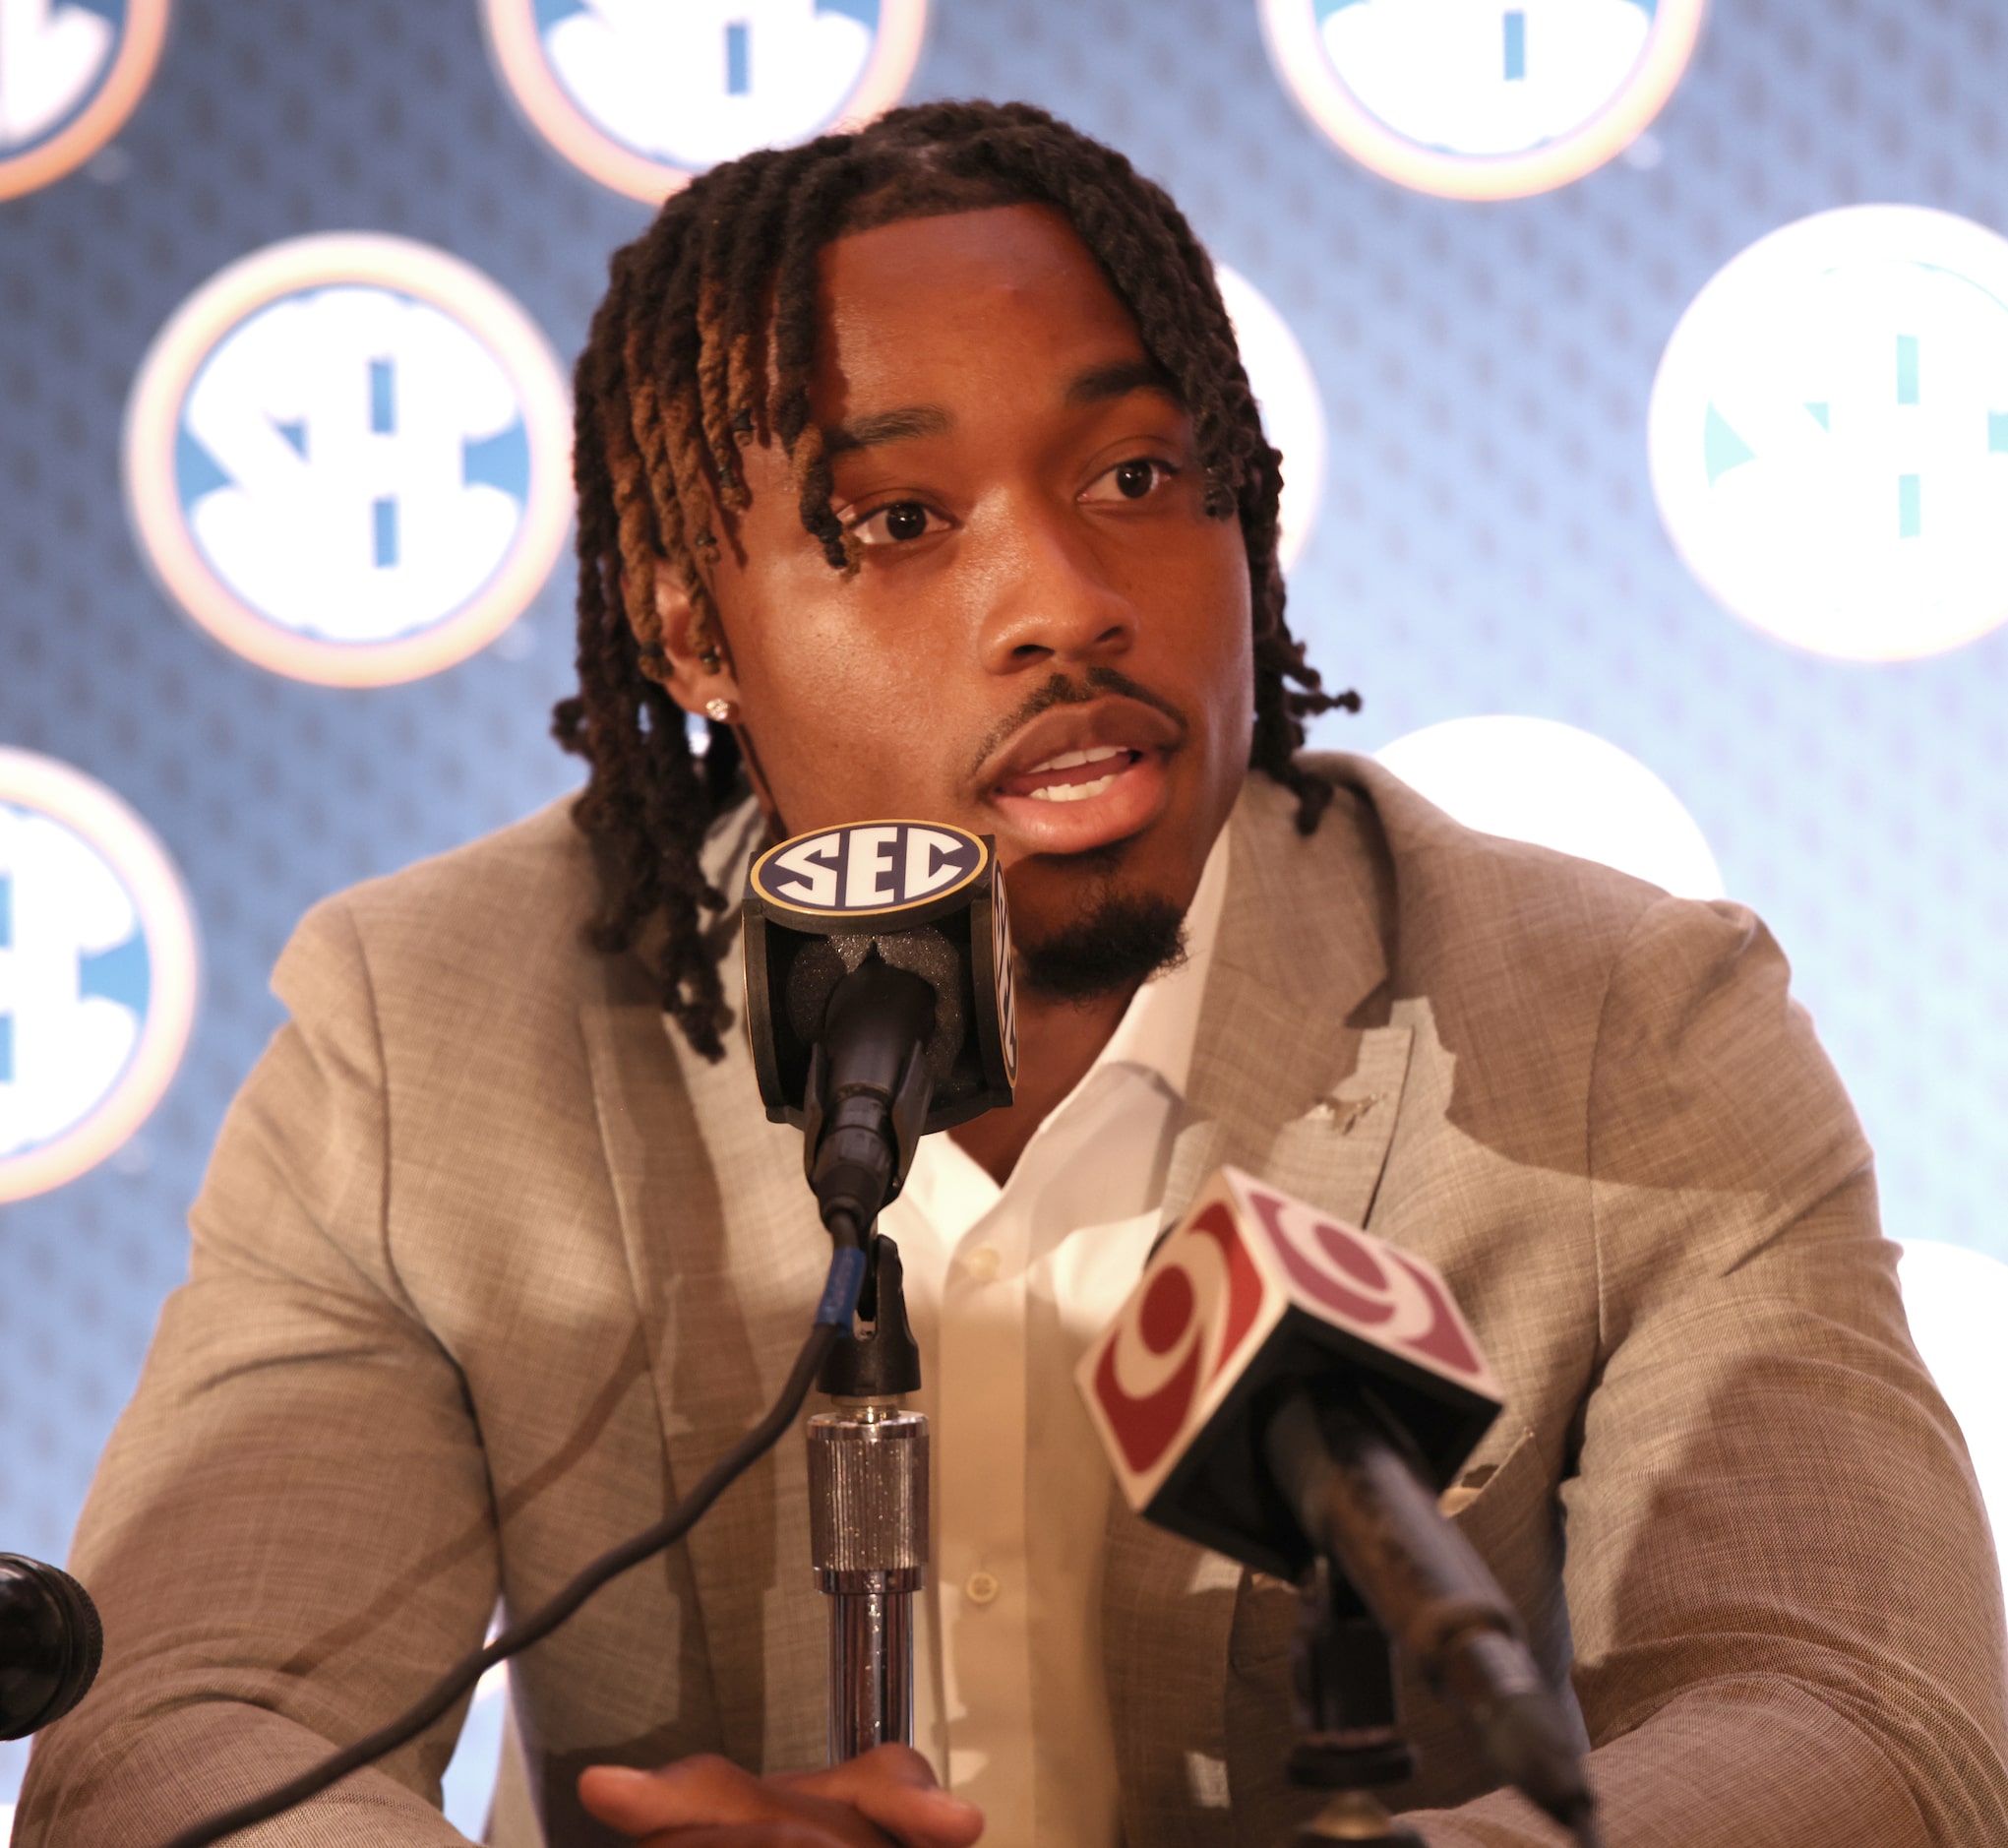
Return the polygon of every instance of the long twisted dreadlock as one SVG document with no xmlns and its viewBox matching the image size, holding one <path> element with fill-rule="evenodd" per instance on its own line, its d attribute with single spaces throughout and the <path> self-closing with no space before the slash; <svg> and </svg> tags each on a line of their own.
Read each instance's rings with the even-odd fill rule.
<svg viewBox="0 0 2008 1848">
<path fill-rule="evenodd" d="M 1277 548 L 1280 456 L 1266 443 L 1208 258 L 1171 199 L 1119 154 L 1026 104 L 945 103 L 894 110 L 862 131 L 754 154 L 711 170 L 672 197 L 643 235 L 618 252 L 576 377 L 579 692 L 555 708 L 554 736 L 592 767 L 574 820 L 595 848 L 601 891 L 587 940 L 603 953 L 628 950 L 659 914 L 664 933 L 656 968 L 662 1003 L 700 1053 L 720 1058 L 722 934 L 700 918 L 729 903 L 701 873 L 700 853 L 711 822 L 748 793 L 734 734 L 715 722 L 701 756 L 691 751 L 685 713 L 641 666 L 663 650 L 654 587 L 658 565 L 674 572 L 689 595 L 694 650 L 715 646 L 720 631 L 698 566 L 717 550 L 707 509 L 748 504 L 740 445 L 777 440 L 790 460 L 804 525 L 836 571 L 854 570 L 856 545 L 831 511 L 831 469 L 810 412 L 818 252 L 834 237 L 899 219 L 1006 204 L 1045 203 L 1064 213 L 1134 317 L 1143 342 L 1193 418 L 1210 515 L 1241 520 L 1252 588 L 1255 706 L 1250 764 L 1299 796 L 1298 828 L 1312 832 L 1332 790 L 1295 762 L 1307 717 L 1359 700 L 1327 693 L 1286 625 Z"/>
</svg>

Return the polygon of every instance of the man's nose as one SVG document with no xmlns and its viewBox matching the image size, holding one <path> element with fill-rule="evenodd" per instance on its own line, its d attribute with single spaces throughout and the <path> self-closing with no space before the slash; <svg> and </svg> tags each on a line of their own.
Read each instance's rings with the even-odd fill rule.
<svg viewBox="0 0 2008 1848">
<path fill-rule="evenodd" d="M 1000 547 L 993 565 L 998 579 L 982 630 L 981 650 L 985 667 L 996 674 L 1109 660 L 1127 652 L 1136 638 L 1136 607 L 1116 582 L 1077 508 L 1048 505 L 1023 509 L 1011 523 L 1009 543 Z"/>
</svg>

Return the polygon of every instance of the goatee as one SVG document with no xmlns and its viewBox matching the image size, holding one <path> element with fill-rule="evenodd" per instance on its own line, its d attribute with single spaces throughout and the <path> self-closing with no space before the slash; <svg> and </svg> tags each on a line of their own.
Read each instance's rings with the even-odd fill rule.
<svg viewBox="0 0 2008 1848">
<path fill-rule="evenodd" d="M 1131 990 L 1153 976 L 1181 966 L 1187 955 L 1183 910 L 1161 895 L 1105 892 L 1090 909 L 1073 922 L 1036 942 L 1020 941 L 1017 946 L 1018 980 L 1025 991 L 1044 999 L 1079 1005 Z"/>
</svg>

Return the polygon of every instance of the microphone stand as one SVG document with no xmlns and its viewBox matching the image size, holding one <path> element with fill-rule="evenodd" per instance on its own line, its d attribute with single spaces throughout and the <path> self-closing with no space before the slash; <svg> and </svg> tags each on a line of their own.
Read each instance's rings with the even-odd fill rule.
<svg viewBox="0 0 2008 1848">
<path fill-rule="evenodd" d="M 1334 1793 L 1317 1815 L 1297 1828 L 1286 1848 L 1312 1848 L 1337 1840 L 1360 1848 L 1427 1848 L 1421 1837 L 1393 1817 L 1372 1792 L 1412 1776 L 1416 1754 L 1400 1733 L 1392 1645 L 1326 1555 L 1319 1552 L 1299 1581 L 1299 1613 L 1291 1643 L 1294 1720 L 1299 1734 L 1286 1767 L 1293 1786 Z"/>
<path fill-rule="evenodd" d="M 1312 1689 L 1341 1722 L 1332 1743 L 1292 1755 L 1293 1781 L 1303 1755 L 1308 1768 L 1328 1762 L 1351 1790 L 1398 1780 L 1411 1769 L 1408 1750 L 1395 1733 L 1389 1636 L 1400 1639 L 1431 1687 L 1464 1711 L 1490 1767 L 1574 1835 L 1579 1848 L 1600 1848 L 1593 1801 L 1574 1740 L 1525 1642 L 1517 1611 L 1468 1541 L 1437 1514 L 1434 1497 L 1389 1435 L 1360 1409 L 1342 1403 L 1318 1405 L 1299 1382 L 1287 1387 L 1266 1420 L 1261 1444 L 1271 1479 L 1312 1551 L 1307 1581 L 1342 1579 L 1361 1610 L 1353 1637 L 1311 1610 L 1306 1655 Z M 1320 1832 L 1323 1817 L 1299 1843 L 1335 1839 L 1414 1843 L 1413 1833 Z M 1383 1775 L 1375 1752 L 1400 1771 Z"/>
<path fill-rule="evenodd" d="M 875 1235 L 859 1314 L 874 1324 L 870 1334 L 838 1340 L 818 1382 L 836 1408 L 811 1418 L 808 1435 L 812 1561 L 820 1587 L 829 1598 L 827 1680 L 827 1752 L 832 1765 L 887 1743 L 913 1743 L 913 1594 L 925 1586 L 929 1539 L 928 1420 L 901 1403 L 921 1383 L 919 1356 L 905 1316 L 900 1256 L 891 1238 Z"/>
<path fill-rule="evenodd" d="M 927 1421 L 901 1403 L 921 1383 L 919 1355 L 905 1317 L 900 1259 L 893 1241 L 873 1231 L 881 1206 L 897 1195 L 928 1117 L 934 1081 L 925 1054 L 935 1028 L 936 991 L 925 979 L 872 955 L 839 982 L 827 1003 L 822 1034 L 811 1049 L 803 1110 L 805 1171 L 831 1235 L 864 1249 L 868 1263 L 857 1315 L 874 1325 L 869 1335 L 847 1328 L 830 1350 L 818 1382 L 836 1407 L 809 1420 L 808 1450 L 812 1565 L 829 1604 L 827 1753 L 835 1764 L 886 1743 L 911 1744 L 913 1728 L 913 1593 L 925 1584 L 929 1532 Z"/>
</svg>

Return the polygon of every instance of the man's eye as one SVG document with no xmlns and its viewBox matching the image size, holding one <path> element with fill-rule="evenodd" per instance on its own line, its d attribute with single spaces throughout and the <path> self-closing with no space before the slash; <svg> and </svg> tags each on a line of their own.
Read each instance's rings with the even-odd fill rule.
<svg viewBox="0 0 2008 1848">
<path fill-rule="evenodd" d="M 1173 465 L 1154 458 L 1135 458 L 1120 462 L 1109 469 L 1090 486 L 1083 498 L 1090 501 L 1108 501 L 1116 499 L 1134 501 L 1144 499 L 1165 481 L 1173 477 L 1178 471 Z"/>
<path fill-rule="evenodd" d="M 921 502 L 901 501 L 880 508 L 856 524 L 852 529 L 862 544 L 870 545 L 905 542 L 920 538 L 930 531 L 945 524 Z"/>
</svg>

